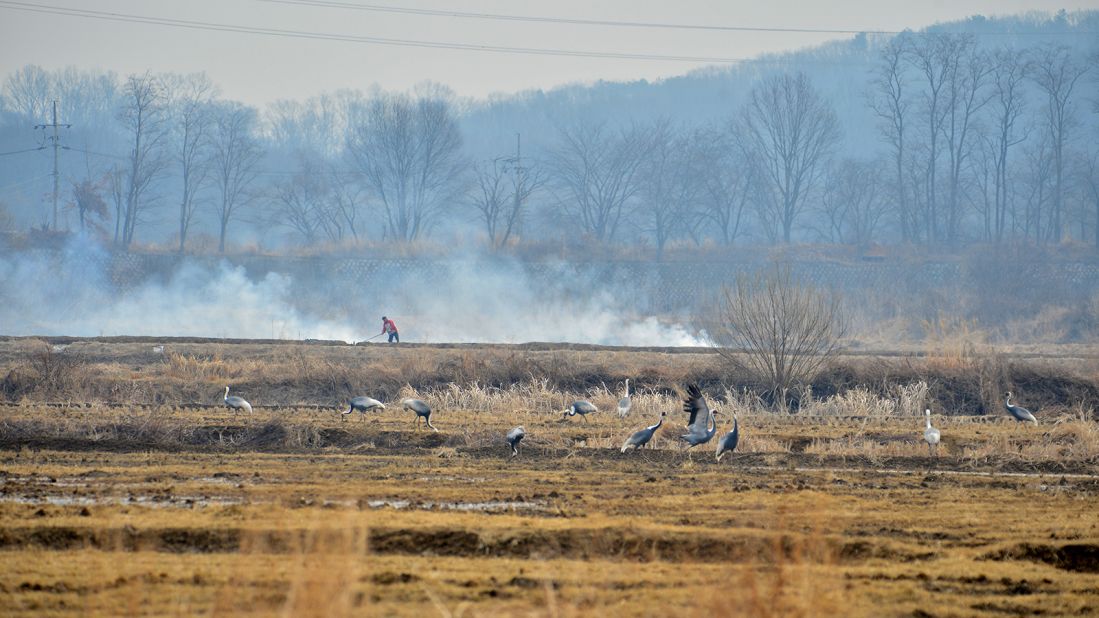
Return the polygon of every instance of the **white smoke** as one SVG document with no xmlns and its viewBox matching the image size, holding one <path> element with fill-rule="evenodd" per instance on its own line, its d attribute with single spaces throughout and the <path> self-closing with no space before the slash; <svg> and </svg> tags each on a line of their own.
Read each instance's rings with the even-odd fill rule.
<svg viewBox="0 0 1099 618">
<path fill-rule="evenodd" d="M 366 340 L 381 331 L 380 318 L 383 313 L 397 321 L 402 340 L 429 343 L 456 342 L 517 343 L 534 341 L 636 346 L 695 346 L 703 343 L 680 324 L 635 310 L 630 290 L 601 288 L 582 280 L 574 269 L 562 263 L 557 285 L 535 285 L 518 264 L 493 260 L 467 259 L 447 264 L 447 277 L 433 283 L 404 279 L 396 289 L 362 290 L 362 294 L 347 294 L 343 285 L 320 281 L 295 281 L 288 275 L 271 272 L 258 279 L 249 278 L 244 268 L 223 262 L 213 267 L 186 260 L 164 279 L 150 278 L 124 293 L 113 292 L 103 265 L 109 263 L 101 246 L 77 238 L 59 253 L 0 253 L 0 335 L 136 336 L 174 336 L 244 338 Z"/>
</svg>

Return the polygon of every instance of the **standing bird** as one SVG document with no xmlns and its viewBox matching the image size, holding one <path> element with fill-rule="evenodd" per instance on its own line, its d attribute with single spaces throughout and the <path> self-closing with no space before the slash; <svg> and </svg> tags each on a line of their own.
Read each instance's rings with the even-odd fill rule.
<svg viewBox="0 0 1099 618">
<path fill-rule="evenodd" d="M 716 433 L 716 422 L 715 415 L 720 414 L 715 410 L 710 410 L 698 386 L 693 384 L 688 386 L 688 395 L 684 402 L 684 411 L 690 415 L 687 427 L 688 433 L 679 437 L 688 443 L 690 448 L 710 441 Z"/>
<path fill-rule="evenodd" d="M 432 412 L 431 408 L 422 400 L 411 398 L 406 398 L 401 401 L 403 410 L 412 410 L 416 415 L 416 420 L 417 430 L 420 426 L 420 418 L 424 419 L 428 427 L 437 432 L 438 430 L 431 424 L 430 419 Z"/>
<path fill-rule="evenodd" d="M 1038 426 L 1038 422 L 1031 412 L 1025 408 L 1011 404 L 1012 393 L 1007 391 L 1006 396 L 1005 407 L 1009 413 L 1015 420 L 1023 422 L 1030 421 Z"/>
<path fill-rule="evenodd" d="M 636 450 L 644 447 L 651 440 L 655 433 L 661 426 L 666 415 L 666 412 L 662 412 L 658 423 L 635 432 L 626 439 L 621 448 L 621 452 L 626 452 L 630 447 Z"/>
<path fill-rule="evenodd" d="M 518 448 L 520 443 L 525 436 L 525 429 L 521 426 L 513 428 L 505 437 L 511 448 L 513 457 L 517 456 L 519 452 Z"/>
<path fill-rule="evenodd" d="M 931 421 L 931 411 L 925 408 L 926 428 L 924 432 L 924 440 L 929 444 L 929 456 L 933 456 L 937 455 L 937 447 L 940 441 L 940 430 L 932 426 Z"/>
<path fill-rule="evenodd" d="M 223 400 L 226 406 L 238 410 L 245 409 L 250 415 L 252 412 L 252 407 L 248 401 L 241 397 L 237 396 L 229 396 L 230 387 L 226 385 L 225 394 Z"/>
<path fill-rule="evenodd" d="M 351 399 L 349 403 L 349 409 L 341 414 L 347 415 L 356 410 L 360 412 L 360 418 L 364 421 L 367 412 L 374 410 L 384 410 L 386 406 L 379 401 L 369 397 L 359 396 Z"/>
<path fill-rule="evenodd" d="M 574 416 L 580 414 L 586 423 L 586 415 L 598 411 L 595 405 L 586 400 L 579 400 L 573 402 L 569 407 L 564 410 L 562 420 L 566 417 Z"/>
<path fill-rule="evenodd" d="M 732 430 L 720 438 L 717 445 L 716 454 L 716 459 L 719 463 L 725 453 L 734 451 L 738 444 L 739 438 L 738 420 L 734 412 L 734 426 Z"/>
<path fill-rule="evenodd" d="M 620 418 L 624 418 L 629 414 L 631 406 L 631 400 L 629 396 L 629 379 L 626 379 L 625 384 L 625 393 L 618 403 L 618 413 Z"/>
</svg>

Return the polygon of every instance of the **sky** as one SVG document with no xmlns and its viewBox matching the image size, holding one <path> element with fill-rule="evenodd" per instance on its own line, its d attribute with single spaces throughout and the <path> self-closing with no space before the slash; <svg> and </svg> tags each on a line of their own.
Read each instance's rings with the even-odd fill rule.
<svg viewBox="0 0 1099 618">
<path fill-rule="evenodd" d="M 344 88 L 365 90 L 375 85 L 388 90 L 405 90 L 427 80 L 446 84 L 460 96 L 481 99 L 497 94 L 601 80 L 623 81 L 671 77 L 711 63 L 697 58 L 735 59 L 814 45 L 846 34 L 649 28 L 478 18 L 364 10 L 367 6 L 531 17 L 797 29 L 884 30 L 914 29 L 970 16 L 1099 8 L 1099 0 L 941 0 L 723 1 L 559 0 L 549 1 L 463 0 L 321 0 L 0 0 L 0 77 L 30 63 L 50 69 L 68 66 L 113 70 L 123 75 L 147 70 L 188 73 L 206 70 L 227 97 L 260 106 L 279 99 L 299 99 Z M 697 60 L 574 57 L 376 44 L 112 21 L 103 17 L 181 20 L 233 27 L 477 46 L 513 47 L 619 54 L 690 57 Z M 25 11 L 16 7 L 53 10 L 57 8 L 96 12 L 96 18 Z"/>
</svg>

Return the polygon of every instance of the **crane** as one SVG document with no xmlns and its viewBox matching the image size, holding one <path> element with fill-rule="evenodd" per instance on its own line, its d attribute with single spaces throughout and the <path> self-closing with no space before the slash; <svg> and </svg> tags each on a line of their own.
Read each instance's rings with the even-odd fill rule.
<svg viewBox="0 0 1099 618">
<path fill-rule="evenodd" d="M 684 411 L 690 415 L 687 427 L 688 433 L 681 435 L 680 438 L 688 443 L 688 448 L 708 442 L 712 439 L 716 431 L 716 421 L 715 417 L 719 412 L 709 408 L 699 388 L 695 383 L 687 387 L 688 395 L 684 401 Z"/>
<path fill-rule="evenodd" d="M 718 442 L 716 452 L 716 459 L 719 463 L 725 453 L 734 451 L 738 445 L 739 439 L 738 419 L 735 413 L 733 415 L 734 421 L 734 425 L 732 430 L 721 437 Z"/>
<path fill-rule="evenodd" d="M 941 438 L 940 430 L 932 426 L 930 409 L 925 409 L 926 427 L 923 435 L 925 440 L 929 446 L 929 456 L 937 456 L 937 447 Z"/>
<path fill-rule="evenodd" d="M 433 426 L 430 421 L 430 417 L 432 413 L 431 407 L 422 400 L 411 398 L 406 398 L 401 401 L 402 408 L 405 410 L 412 410 L 416 415 L 416 425 L 418 430 L 420 426 L 420 418 L 424 419 L 428 427 L 437 432 L 439 430 Z"/>
<path fill-rule="evenodd" d="M 636 450 L 642 448 L 648 444 L 662 424 L 667 412 L 662 412 L 657 423 L 635 432 L 628 437 L 621 447 L 621 453 L 631 448 Z"/>
<path fill-rule="evenodd" d="M 349 409 L 341 414 L 347 415 L 356 410 L 360 412 L 360 418 L 364 421 L 367 412 L 374 410 L 383 410 L 387 407 L 379 401 L 369 397 L 363 396 L 353 397 L 349 402 Z"/>
<path fill-rule="evenodd" d="M 226 385 L 225 394 L 223 400 L 226 406 L 235 410 L 245 410 L 250 414 L 253 412 L 252 407 L 248 401 L 241 397 L 237 396 L 229 396 L 230 387 Z"/>
<path fill-rule="evenodd" d="M 517 456 L 519 452 L 518 448 L 520 443 L 525 436 L 525 430 L 522 426 L 518 426 L 509 431 L 506 436 L 506 439 L 511 448 L 513 457 Z"/>
<path fill-rule="evenodd" d="M 628 377 L 625 381 L 625 390 L 624 395 L 618 402 L 618 413 L 620 418 L 624 418 L 629 414 L 631 407 L 631 400 L 629 394 L 629 380 Z"/>
<path fill-rule="evenodd" d="M 1029 421 L 1034 423 L 1034 425 L 1038 425 L 1038 421 L 1029 410 L 1020 406 L 1013 405 L 1011 402 L 1012 393 L 1007 391 L 1006 395 L 1005 408 L 1014 419 L 1021 422 L 1025 422 Z"/>
<path fill-rule="evenodd" d="M 586 400 L 579 400 L 573 402 L 569 407 L 564 410 L 562 421 L 566 417 L 570 417 L 579 414 L 586 422 L 586 415 L 598 411 L 597 406 Z"/>
</svg>

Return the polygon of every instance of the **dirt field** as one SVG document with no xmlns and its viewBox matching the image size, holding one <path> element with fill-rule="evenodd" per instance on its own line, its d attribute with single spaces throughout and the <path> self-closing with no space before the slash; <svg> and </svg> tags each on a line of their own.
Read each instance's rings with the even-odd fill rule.
<svg viewBox="0 0 1099 618">
<path fill-rule="evenodd" d="M 612 409 L 619 394 L 594 385 L 582 392 L 602 409 L 588 420 L 560 418 L 564 402 L 575 395 L 539 379 L 507 389 L 466 384 L 440 387 L 411 380 L 404 388 L 433 404 L 439 433 L 415 428 L 412 414 L 398 409 L 341 417 L 337 398 L 306 405 L 314 386 L 277 378 L 314 352 L 256 344 L 194 344 L 176 361 L 146 352 L 146 343 L 90 344 L 78 372 L 80 398 L 34 388 L 0 406 L 0 616 L 136 615 L 665 616 L 926 616 L 1095 615 L 1099 610 L 1099 430 L 1087 401 L 1071 400 L 1041 406 L 1038 427 L 1005 422 L 1000 416 L 943 416 L 943 405 L 916 384 L 890 400 L 859 390 L 815 400 L 796 415 L 774 414 L 743 393 L 709 391 L 722 408 L 738 415 L 742 438 L 738 452 L 715 463 L 712 443 L 687 452 L 676 443 L 684 421 L 673 393 L 654 386 L 635 393 L 632 416 L 620 420 Z M 706 355 L 651 351 L 649 382 L 709 372 Z M 562 375 L 583 376 L 590 364 L 609 374 L 626 365 L 626 351 L 557 351 Z M 38 360 L 12 343 L 0 343 L 0 378 L 28 380 Z M 670 414 L 651 451 L 619 453 L 623 439 L 667 410 Z M 251 417 L 214 407 L 227 376 L 258 404 Z M 917 408 L 932 406 L 944 440 L 939 458 L 929 457 Z M 463 357 L 410 348 L 392 365 L 459 363 Z M 529 432 L 519 457 L 513 459 L 502 435 L 519 423 Z M 466 355 L 469 374 L 490 370 Z M 321 370 L 306 360 L 305 374 Z"/>
</svg>

